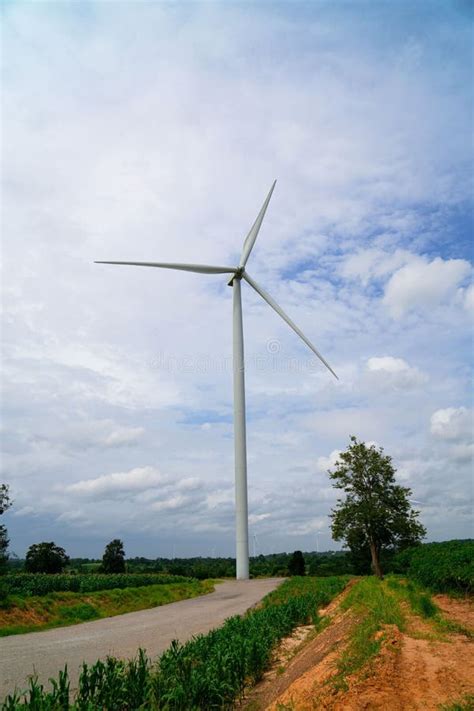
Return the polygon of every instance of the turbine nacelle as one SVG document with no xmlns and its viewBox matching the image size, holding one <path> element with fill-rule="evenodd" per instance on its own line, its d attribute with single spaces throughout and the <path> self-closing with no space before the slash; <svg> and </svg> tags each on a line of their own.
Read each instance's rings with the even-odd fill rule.
<svg viewBox="0 0 474 711">
<path fill-rule="evenodd" d="M 235 270 L 235 271 L 233 275 L 229 281 L 227 285 L 231 287 L 233 286 L 233 283 L 235 279 L 240 280 L 242 279 L 244 275 L 245 269 L 244 267 L 240 267 Z"/>
</svg>

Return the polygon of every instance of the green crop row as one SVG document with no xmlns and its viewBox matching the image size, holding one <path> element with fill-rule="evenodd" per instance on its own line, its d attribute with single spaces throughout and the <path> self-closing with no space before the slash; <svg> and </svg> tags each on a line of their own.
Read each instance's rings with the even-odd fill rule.
<svg viewBox="0 0 474 711">
<path fill-rule="evenodd" d="M 52 680 L 53 688 L 49 692 L 32 679 L 28 691 L 7 697 L 1 711 L 18 711 L 23 708 L 38 711 L 131 711 L 145 708 L 151 711 L 187 711 L 231 709 L 243 694 L 246 687 L 258 681 L 269 664 L 276 644 L 284 637 L 289 635 L 296 626 L 317 620 L 317 610 L 345 587 L 347 577 L 303 580 L 294 578 L 284 583 L 279 590 L 266 598 L 262 606 L 242 616 L 230 617 L 223 626 L 205 635 L 200 635 L 183 644 L 176 642 L 153 664 L 141 650 L 136 659 L 126 662 L 110 657 L 91 666 L 83 665 L 75 699 L 71 700 L 67 670 L 60 673 L 58 680 Z"/>
<path fill-rule="evenodd" d="M 79 592 L 84 593 L 112 589 L 174 583 L 190 582 L 194 579 L 180 576 L 170 575 L 144 574 L 80 574 L 76 575 L 66 574 L 12 574 L 1 576 L 2 593 L 23 596 L 40 596 L 55 592 Z"/>
<path fill-rule="evenodd" d="M 393 562 L 393 571 L 407 575 L 410 578 L 435 591 L 472 593 L 474 589 L 474 540 L 455 540 L 445 542 L 424 544 L 398 553 Z"/>
</svg>

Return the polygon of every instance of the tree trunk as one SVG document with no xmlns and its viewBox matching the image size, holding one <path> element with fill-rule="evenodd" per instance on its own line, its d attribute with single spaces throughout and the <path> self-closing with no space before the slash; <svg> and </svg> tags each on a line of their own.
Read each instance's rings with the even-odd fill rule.
<svg viewBox="0 0 474 711">
<path fill-rule="evenodd" d="M 380 566 L 379 555 L 375 542 L 369 541 L 372 563 L 373 570 L 376 576 L 381 580 L 383 579 L 382 571 Z"/>
</svg>

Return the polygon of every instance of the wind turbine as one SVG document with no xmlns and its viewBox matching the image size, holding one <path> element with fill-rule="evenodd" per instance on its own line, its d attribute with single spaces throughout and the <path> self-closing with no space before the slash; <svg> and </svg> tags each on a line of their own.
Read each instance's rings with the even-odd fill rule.
<svg viewBox="0 0 474 711">
<path fill-rule="evenodd" d="M 257 555 L 257 551 L 258 545 L 257 536 L 254 532 L 253 537 L 253 556 L 256 557 Z"/>
<path fill-rule="evenodd" d="M 296 333 L 337 379 L 336 374 L 324 358 L 315 347 L 268 293 L 253 280 L 246 270 L 246 265 L 257 237 L 276 183 L 275 180 L 256 219 L 245 240 L 239 265 L 235 267 L 175 263 L 125 261 L 96 261 L 96 263 L 160 268 L 193 272 L 201 274 L 231 274 L 229 286 L 233 287 L 233 373 L 234 419 L 235 481 L 236 531 L 236 578 L 245 580 L 249 578 L 248 504 L 247 489 L 246 419 L 245 412 L 244 348 L 241 292 L 241 284 L 242 278 L 263 298 Z"/>
</svg>

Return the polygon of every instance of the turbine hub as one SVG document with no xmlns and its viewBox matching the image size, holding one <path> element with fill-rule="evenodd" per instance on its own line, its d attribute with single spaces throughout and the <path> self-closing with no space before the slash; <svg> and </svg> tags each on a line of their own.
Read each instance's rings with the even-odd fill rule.
<svg viewBox="0 0 474 711">
<path fill-rule="evenodd" d="M 233 286 L 233 281 L 236 279 L 241 280 L 245 271 L 245 267 L 238 267 L 236 271 L 232 276 L 229 282 L 228 281 L 228 286 Z"/>
</svg>

